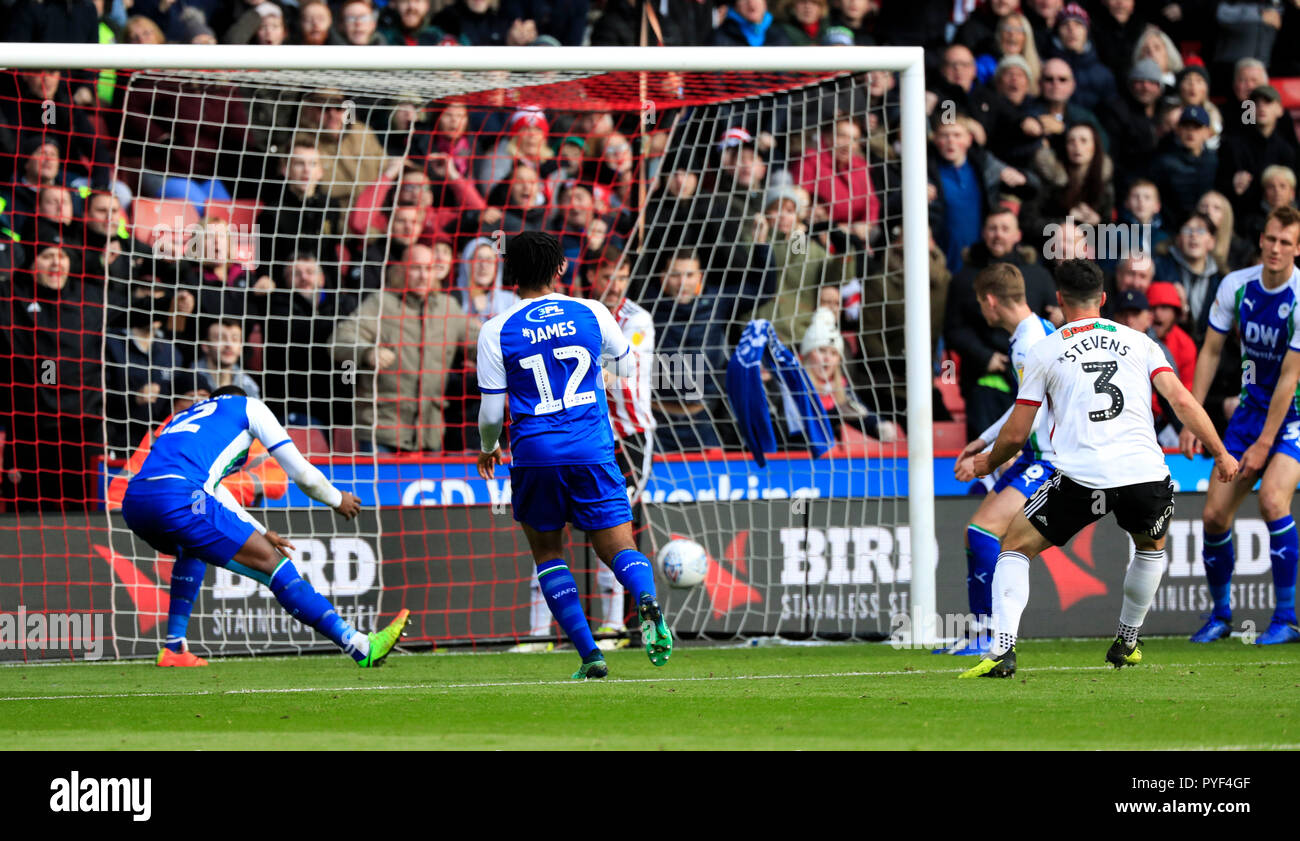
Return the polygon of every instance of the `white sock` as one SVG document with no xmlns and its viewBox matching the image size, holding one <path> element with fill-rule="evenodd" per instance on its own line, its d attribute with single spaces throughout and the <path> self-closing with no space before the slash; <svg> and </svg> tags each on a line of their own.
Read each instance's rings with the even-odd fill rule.
<svg viewBox="0 0 1300 841">
<path fill-rule="evenodd" d="M 992 586 L 995 639 L 990 648 L 990 654 L 999 655 L 1013 647 L 1018 633 L 1018 624 L 1029 597 L 1029 575 L 1030 563 L 1027 556 L 1017 552 L 1005 551 L 999 555 L 994 573 Z"/>
<path fill-rule="evenodd" d="M 603 620 L 601 624 L 617 627 L 623 625 L 623 615 L 624 589 L 612 570 L 602 564 L 597 572 L 597 583 L 602 605 L 602 612 Z"/>
<path fill-rule="evenodd" d="M 369 654 L 370 650 L 370 643 L 368 634 L 361 632 L 352 627 L 348 632 L 345 632 L 343 639 L 345 650 L 357 651 L 363 658 Z"/>
<path fill-rule="evenodd" d="M 530 597 L 531 601 L 530 618 L 530 636 L 537 637 L 550 635 L 552 617 L 549 608 L 541 591 L 535 572 L 530 581 Z"/>
<path fill-rule="evenodd" d="M 1162 550 L 1155 551 L 1135 551 L 1125 577 L 1123 605 L 1120 616 L 1120 624 L 1138 628 L 1142 625 L 1158 587 L 1166 566 L 1166 553 Z"/>
</svg>

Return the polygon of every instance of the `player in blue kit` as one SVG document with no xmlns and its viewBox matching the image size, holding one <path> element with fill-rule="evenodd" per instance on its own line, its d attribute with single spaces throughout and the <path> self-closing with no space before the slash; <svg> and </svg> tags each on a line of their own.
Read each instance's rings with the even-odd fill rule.
<svg viewBox="0 0 1300 841">
<path fill-rule="evenodd" d="M 385 629 L 364 635 L 339 616 L 333 605 L 301 577 L 286 552 L 295 548 L 288 540 L 262 526 L 242 508 L 220 481 L 243 467 L 254 439 L 262 443 L 300 489 L 350 521 L 361 511 L 355 495 L 335 488 L 318 469 L 307 462 L 267 407 L 234 385 L 217 389 L 212 396 L 175 415 L 157 437 L 140 471 L 131 478 L 122 501 L 122 517 L 134 533 L 159 552 L 176 556 L 178 566 L 196 559 L 234 571 L 268 586 L 284 609 L 334 642 L 362 668 L 381 665 L 399 639 L 408 621 L 409 611 L 403 609 Z M 203 576 L 174 577 L 172 588 L 173 604 L 179 599 L 192 608 Z M 188 610 L 169 612 L 169 623 L 188 619 Z"/>
<path fill-rule="evenodd" d="M 1043 406 L 1034 420 L 1034 425 L 1018 458 L 998 479 L 992 490 L 982 501 L 966 530 L 968 574 L 967 581 L 970 610 L 979 624 L 944 652 L 953 654 L 979 656 L 986 654 L 991 640 L 993 576 L 1001 549 L 1001 539 L 1026 502 L 1055 472 L 1050 434 L 1052 427 L 1051 410 Z M 1014 264 L 995 263 L 978 273 L 973 285 L 982 316 L 990 324 L 1010 332 L 1010 360 L 1018 384 L 1024 376 L 1025 361 L 1031 348 L 1056 330 L 1050 322 L 1034 313 L 1026 303 L 1024 278 Z M 1005 413 L 960 453 L 954 468 L 956 478 L 964 483 L 973 480 L 975 455 L 990 450 L 1015 407 L 1009 407 Z"/>
<path fill-rule="evenodd" d="M 478 339 L 478 380 L 483 397 L 479 417 L 482 447 L 477 470 L 487 480 L 504 458 L 498 444 L 508 400 L 511 417 L 511 478 L 513 511 L 527 538 L 537 569 L 537 579 L 549 608 L 583 659 L 573 679 L 604 678 L 609 672 L 581 605 L 576 583 L 563 557 L 563 528 L 570 522 L 585 532 L 595 552 L 637 602 L 646 652 L 654 666 L 664 666 L 671 654 L 672 638 L 657 600 L 652 566 L 633 541 L 631 507 L 616 456 L 602 374 L 602 363 L 627 359 L 631 346 L 606 306 L 599 302 L 568 297 L 553 290 L 566 262 L 556 237 L 527 230 L 508 240 L 505 259 L 506 278 L 516 284 L 520 302 L 485 323 Z"/>
<path fill-rule="evenodd" d="M 1300 479 L 1300 411 L 1297 407 L 1297 381 L 1300 377 L 1300 275 L 1294 261 L 1300 253 L 1300 211 L 1286 205 L 1270 213 L 1260 238 L 1262 264 L 1228 274 L 1221 282 L 1210 312 L 1208 331 L 1197 362 L 1193 395 L 1202 404 L 1218 367 L 1226 335 L 1235 324 L 1239 327 L 1243 369 L 1240 403 L 1232 415 L 1223 439 L 1228 452 L 1240 459 L 1241 473 L 1234 483 L 1210 483 L 1203 514 L 1203 559 L 1213 607 L 1206 623 L 1190 639 L 1194 642 L 1213 642 L 1231 633 L 1231 577 L 1236 558 L 1231 534 L 1235 512 L 1260 478 L 1258 501 L 1270 534 L 1270 554 L 1275 593 L 1275 609 L 1269 628 L 1255 640 L 1259 645 L 1300 641 L 1295 610 L 1295 588 L 1300 545 L 1291 511 L 1292 497 Z M 1186 428 L 1179 444 L 1188 456 L 1200 448 Z"/>
</svg>

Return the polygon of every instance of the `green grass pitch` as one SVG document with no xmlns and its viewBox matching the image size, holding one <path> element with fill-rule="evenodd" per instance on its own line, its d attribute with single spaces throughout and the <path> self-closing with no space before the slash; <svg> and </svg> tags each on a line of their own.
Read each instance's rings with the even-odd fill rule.
<svg viewBox="0 0 1300 841">
<path fill-rule="evenodd" d="M 1300 748 L 1295 696 L 1300 683 L 1300 647 L 1259 648 L 1231 640 L 1203 647 L 1172 639 L 1146 640 L 1144 664 L 1117 672 L 1102 662 L 1109 640 L 1091 641 L 1024 641 L 1019 648 L 1020 671 L 1012 680 L 956 680 L 972 660 L 867 644 L 730 647 L 679 646 L 667 666 L 656 670 L 637 648 L 610 653 L 610 679 L 583 683 L 566 680 L 579 661 L 571 651 L 552 654 L 394 654 L 383 669 L 362 671 L 341 657 L 226 659 L 202 669 L 164 670 L 139 662 L 0 667 L 0 749 L 39 749 L 959 749 Z"/>
</svg>

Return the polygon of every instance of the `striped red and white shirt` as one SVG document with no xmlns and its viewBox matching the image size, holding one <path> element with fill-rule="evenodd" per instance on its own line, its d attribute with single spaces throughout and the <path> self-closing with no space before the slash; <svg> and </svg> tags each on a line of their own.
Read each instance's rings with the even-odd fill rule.
<svg viewBox="0 0 1300 841">
<path fill-rule="evenodd" d="M 611 423 L 615 437 L 622 438 L 635 433 L 645 434 L 654 431 L 655 423 L 651 408 L 651 382 L 655 337 L 654 323 L 649 313 L 633 301 L 625 299 L 613 316 L 627 339 L 631 348 L 630 376 L 617 379 L 607 390 Z"/>
</svg>

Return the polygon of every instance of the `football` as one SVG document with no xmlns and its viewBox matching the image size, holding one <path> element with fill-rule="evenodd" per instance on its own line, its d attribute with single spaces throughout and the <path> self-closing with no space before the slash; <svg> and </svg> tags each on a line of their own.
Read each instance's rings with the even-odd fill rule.
<svg viewBox="0 0 1300 841">
<path fill-rule="evenodd" d="M 703 583 L 707 572 L 709 560 L 705 549 L 699 544 L 693 541 L 684 539 L 673 539 L 661 549 L 657 557 L 657 564 L 662 575 L 673 588 L 688 589 Z"/>
</svg>

